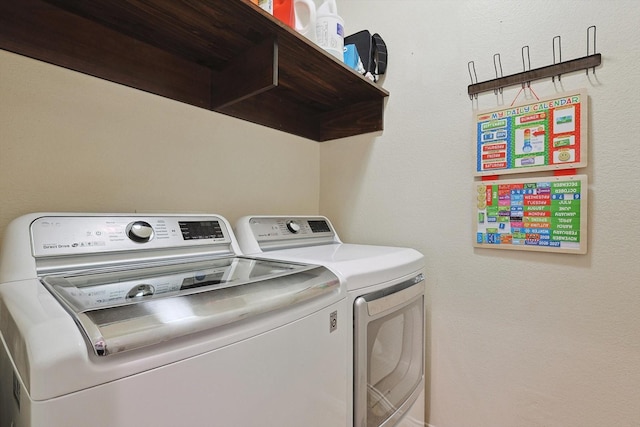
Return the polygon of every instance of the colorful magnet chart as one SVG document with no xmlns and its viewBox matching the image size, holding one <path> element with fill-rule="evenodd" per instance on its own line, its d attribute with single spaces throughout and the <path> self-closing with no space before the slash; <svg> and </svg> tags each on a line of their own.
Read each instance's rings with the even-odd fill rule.
<svg viewBox="0 0 640 427">
<path fill-rule="evenodd" d="M 474 195 L 477 195 L 476 210 L 474 217 L 476 236 L 475 247 L 543 251 L 585 254 L 587 250 L 587 175 L 574 176 L 544 177 L 525 179 L 475 182 Z"/>
<path fill-rule="evenodd" d="M 586 132 L 587 124 L 587 96 L 584 90 L 562 94 L 556 97 L 502 109 L 486 111 L 477 114 L 475 118 L 477 139 L 476 148 L 476 175 L 496 175 L 547 170 L 572 169 L 586 166 L 587 140 Z"/>
</svg>

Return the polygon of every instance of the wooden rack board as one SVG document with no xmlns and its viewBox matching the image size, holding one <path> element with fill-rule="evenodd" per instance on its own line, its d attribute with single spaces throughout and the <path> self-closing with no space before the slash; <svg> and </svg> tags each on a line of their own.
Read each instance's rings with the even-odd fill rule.
<svg viewBox="0 0 640 427">
<path fill-rule="evenodd" d="M 484 92 L 501 89 L 509 86 L 527 83 L 572 72 L 596 67 L 601 64 L 601 54 L 596 54 L 555 64 L 494 79 L 483 82 L 472 84 L 468 86 L 468 95 L 472 96 Z"/>
</svg>

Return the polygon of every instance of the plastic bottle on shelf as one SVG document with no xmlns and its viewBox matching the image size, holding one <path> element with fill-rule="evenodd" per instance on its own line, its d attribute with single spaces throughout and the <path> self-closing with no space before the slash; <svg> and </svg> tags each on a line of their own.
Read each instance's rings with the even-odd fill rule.
<svg viewBox="0 0 640 427">
<path fill-rule="evenodd" d="M 273 15 L 273 0 L 258 0 L 258 5 L 264 10 Z"/>
<path fill-rule="evenodd" d="M 273 0 L 273 16 L 280 20 L 288 26 L 294 28 L 294 17 L 293 0 Z"/>
<path fill-rule="evenodd" d="M 316 43 L 316 6 L 314 0 L 252 0 L 264 10 L 271 14 L 276 18 L 292 28 L 312 41 Z"/>
<path fill-rule="evenodd" d="M 316 18 L 316 40 L 318 45 L 326 51 L 344 63 L 344 22 L 337 12 L 336 0 L 324 0 L 317 9 Z"/>
<path fill-rule="evenodd" d="M 294 0 L 294 17 L 295 25 L 294 27 L 297 32 L 303 35 L 310 40 L 316 43 L 316 8 L 314 0 Z"/>
</svg>

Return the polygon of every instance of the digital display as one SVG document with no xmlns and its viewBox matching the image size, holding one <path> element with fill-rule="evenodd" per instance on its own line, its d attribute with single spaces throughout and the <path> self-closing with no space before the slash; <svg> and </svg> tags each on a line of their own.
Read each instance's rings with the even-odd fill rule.
<svg viewBox="0 0 640 427">
<path fill-rule="evenodd" d="M 329 232 L 331 231 L 327 222 L 323 220 L 311 220 L 309 221 L 308 222 L 309 226 L 314 233 L 323 232 Z"/>
<path fill-rule="evenodd" d="M 188 222 L 179 222 L 180 229 L 184 240 L 209 239 L 224 238 L 224 235 L 218 221 L 192 221 Z"/>
<path fill-rule="evenodd" d="M 215 274 L 206 275 L 201 278 L 196 276 L 197 277 L 190 277 L 184 279 L 180 288 L 181 290 L 202 287 L 206 286 L 213 285 L 221 284 L 227 282 L 223 278 L 223 272 L 219 272 Z"/>
</svg>

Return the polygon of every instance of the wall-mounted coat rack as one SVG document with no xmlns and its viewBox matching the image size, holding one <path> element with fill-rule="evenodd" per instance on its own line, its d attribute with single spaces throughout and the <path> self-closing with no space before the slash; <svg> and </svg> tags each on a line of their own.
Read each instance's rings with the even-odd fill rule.
<svg viewBox="0 0 640 427">
<path fill-rule="evenodd" d="M 595 74 L 595 68 L 601 64 L 601 54 L 596 53 L 596 26 L 591 26 L 587 28 L 587 56 L 563 62 L 561 58 L 561 45 L 560 35 L 553 38 L 553 52 L 554 64 L 531 70 L 530 68 L 529 51 L 528 46 L 523 47 L 522 51 L 523 63 L 523 72 L 506 76 L 502 76 L 502 70 L 499 53 L 494 55 L 494 67 L 496 71 L 496 78 L 488 81 L 478 83 L 474 61 L 469 61 L 468 66 L 469 72 L 472 84 L 468 86 L 468 94 L 472 100 L 479 93 L 490 91 L 501 92 L 504 87 L 520 84 L 528 84 L 532 81 L 550 77 L 554 80 L 557 76 L 559 80 L 563 74 L 581 70 L 587 70 L 587 75 L 590 67 Z M 527 55 L 525 62 L 525 47 Z"/>
</svg>

